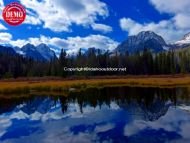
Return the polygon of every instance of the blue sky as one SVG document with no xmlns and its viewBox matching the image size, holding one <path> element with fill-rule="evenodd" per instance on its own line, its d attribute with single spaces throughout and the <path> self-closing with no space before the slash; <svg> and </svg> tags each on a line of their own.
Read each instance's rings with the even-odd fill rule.
<svg viewBox="0 0 190 143">
<path fill-rule="evenodd" d="M 0 44 L 7 44 L 21 47 L 29 42 L 35 45 L 42 43 L 46 43 L 56 51 L 59 52 L 61 48 L 68 49 L 68 52 L 75 52 L 80 48 L 86 48 L 93 47 L 107 49 L 113 49 L 121 42 L 127 38 L 127 36 L 137 34 L 141 31 L 151 30 L 163 36 L 167 42 L 173 42 L 182 38 L 184 34 L 190 32 L 190 1 L 188 0 L 165 0 L 91 0 L 20 0 L 0 0 L 0 12 L 8 3 L 17 1 L 25 7 L 27 11 L 27 17 L 25 21 L 22 25 L 16 27 L 7 25 L 3 20 L 1 16 L 0 21 Z"/>
</svg>

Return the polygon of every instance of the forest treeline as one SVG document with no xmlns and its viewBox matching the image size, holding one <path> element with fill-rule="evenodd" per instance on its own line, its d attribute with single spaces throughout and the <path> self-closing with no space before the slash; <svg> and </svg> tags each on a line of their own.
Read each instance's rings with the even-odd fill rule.
<svg viewBox="0 0 190 143">
<path fill-rule="evenodd" d="M 80 75 L 84 76 L 88 76 L 115 75 L 154 75 L 169 74 L 190 73 L 190 53 L 185 51 L 167 51 L 155 54 L 150 52 L 146 47 L 143 52 L 131 55 L 127 53 L 123 54 L 111 54 L 108 52 L 100 53 L 102 52 L 91 47 L 87 52 L 83 53 L 80 49 L 76 56 L 67 56 L 66 51 L 62 50 L 60 54 L 59 58 L 56 57 L 50 61 L 36 61 L 30 58 L 26 58 L 18 54 L 0 53 L 0 78 L 6 78 L 29 77 L 35 77 L 52 76 L 65 77 L 75 75 L 80 76 Z M 79 72 L 75 71 L 71 72 L 65 71 L 65 67 L 73 67 L 71 68 L 80 67 L 87 67 L 91 68 L 95 67 L 100 68 L 127 68 L 126 72 L 122 71 L 108 72 L 98 71 L 92 72 L 88 71 L 83 71 Z"/>
</svg>

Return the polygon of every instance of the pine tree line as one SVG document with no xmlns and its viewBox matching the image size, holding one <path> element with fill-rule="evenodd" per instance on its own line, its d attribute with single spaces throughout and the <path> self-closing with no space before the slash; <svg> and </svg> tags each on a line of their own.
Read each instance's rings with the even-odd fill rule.
<svg viewBox="0 0 190 143">
<path fill-rule="evenodd" d="M 13 55 L 6 53 L 0 53 L 0 78 L 6 78 L 29 77 L 34 77 L 53 76 L 64 77 L 76 75 L 78 76 L 82 75 L 83 76 L 116 75 L 154 75 L 169 74 L 190 73 L 190 53 L 186 51 L 173 51 L 163 52 L 155 54 L 151 52 L 145 48 L 143 52 L 131 55 L 127 53 L 123 54 L 110 54 L 109 52 L 101 53 L 102 51 L 91 48 L 87 52 L 83 53 L 80 49 L 76 56 L 68 56 L 64 50 L 61 51 L 59 58 L 55 58 L 50 61 L 36 61 L 30 58 L 25 58 L 19 55 Z M 77 71 L 73 71 L 71 72 L 65 71 L 65 67 L 87 67 L 110 68 L 108 67 L 115 68 L 124 68 L 128 69 L 124 72 L 116 71 L 117 72 L 95 71 L 96 72 L 84 71 L 81 72 Z"/>
</svg>

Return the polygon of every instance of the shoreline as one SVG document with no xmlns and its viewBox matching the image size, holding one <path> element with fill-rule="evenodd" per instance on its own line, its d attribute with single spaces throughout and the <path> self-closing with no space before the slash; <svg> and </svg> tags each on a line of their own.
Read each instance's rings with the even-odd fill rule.
<svg viewBox="0 0 190 143">
<path fill-rule="evenodd" d="M 70 88 L 73 88 L 79 90 L 89 88 L 100 88 L 112 86 L 119 86 L 140 87 L 157 87 L 161 88 L 182 87 L 190 86 L 190 75 L 172 75 L 168 76 L 164 75 L 162 76 L 125 76 L 115 77 L 111 76 L 98 78 L 98 77 L 93 78 L 81 79 L 60 79 L 62 78 L 56 79 L 44 79 L 38 78 L 38 80 L 33 79 L 27 80 L 23 80 L 19 79 L 15 80 L 11 79 L 12 80 L 1 80 L 0 83 L 0 94 L 29 93 L 32 91 L 36 91 L 38 92 L 42 91 L 57 92 L 68 92 Z"/>
<path fill-rule="evenodd" d="M 174 74 L 170 75 L 132 75 L 114 76 L 110 75 L 112 76 L 107 75 L 109 76 L 75 76 L 63 77 L 65 78 L 61 77 L 53 77 L 49 76 L 41 77 L 24 77 L 14 78 L 0 79 L 0 83 L 3 82 L 21 82 L 25 81 L 29 82 L 32 81 L 30 82 L 49 81 L 62 81 L 79 80 L 85 80 L 102 79 L 133 79 L 150 78 L 179 78 L 190 77 L 190 74 Z"/>
</svg>

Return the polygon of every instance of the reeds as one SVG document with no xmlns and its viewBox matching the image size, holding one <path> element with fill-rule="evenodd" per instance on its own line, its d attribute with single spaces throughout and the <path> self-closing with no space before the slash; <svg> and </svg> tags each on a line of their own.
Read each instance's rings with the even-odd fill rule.
<svg viewBox="0 0 190 143">
<path fill-rule="evenodd" d="M 22 93 L 41 92 L 69 92 L 70 89 L 80 90 L 92 87 L 103 88 L 101 87 L 112 86 L 129 86 L 158 87 L 162 87 L 183 86 L 189 86 L 190 84 L 190 75 L 186 77 L 158 77 L 150 77 L 142 78 L 144 77 L 138 78 L 134 78 L 118 79 L 120 78 L 114 79 L 97 79 L 77 80 L 72 80 L 54 81 L 56 80 L 51 81 L 47 81 L 29 82 L 25 81 L 21 82 L 22 81 L 17 82 L 9 81 L 4 81 L 0 82 L 0 94 L 18 94 Z"/>
</svg>

